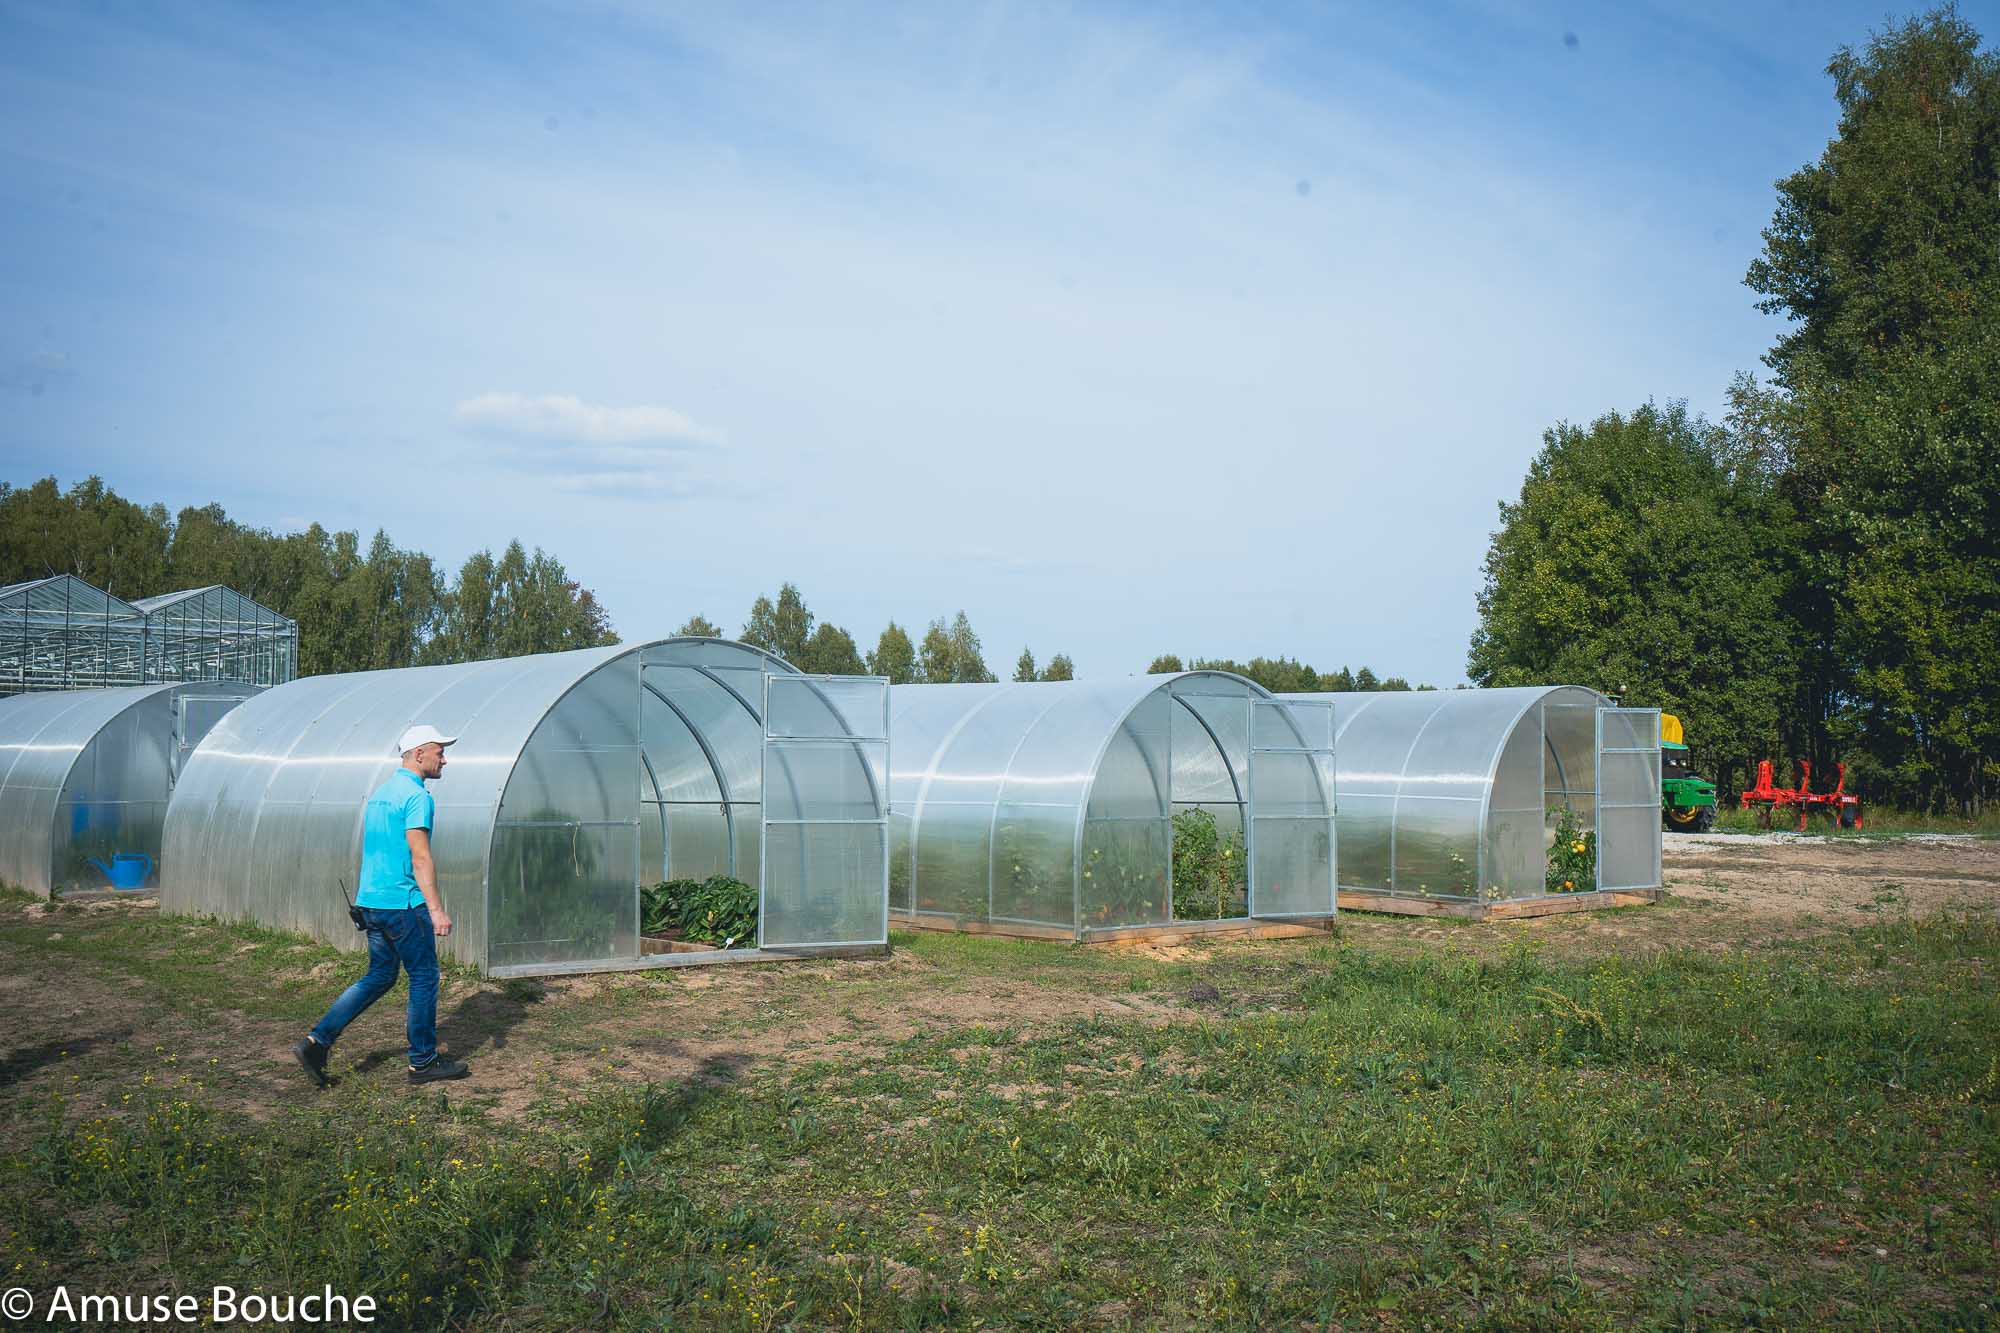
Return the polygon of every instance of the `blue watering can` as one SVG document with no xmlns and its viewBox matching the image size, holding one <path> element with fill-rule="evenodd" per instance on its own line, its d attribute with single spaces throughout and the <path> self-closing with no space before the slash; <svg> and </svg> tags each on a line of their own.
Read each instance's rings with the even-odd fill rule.
<svg viewBox="0 0 2000 1333">
<path fill-rule="evenodd" d="M 134 890 L 142 888 L 154 869 L 152 858 L 144 853 L 114 853 L 110 865 L 96 858 L 88 858 L 88 863 L 103 872 L 115 890 Z"/>
</svg>

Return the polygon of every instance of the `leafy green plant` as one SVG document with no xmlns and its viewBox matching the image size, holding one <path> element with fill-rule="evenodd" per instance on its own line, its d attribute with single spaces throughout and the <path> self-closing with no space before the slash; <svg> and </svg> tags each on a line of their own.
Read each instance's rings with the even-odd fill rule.
<svg viewBox="0 0 2000 1333">
<path fill-rule="evenodd" d="M 1580 829 L 1573 812 L 1566 804 L 1559 812 L 1552 845 L 1548 854 L 1545 887 L 1549 894 L 1594 891 L 1596 884 L 1596 847 L 1594 831 Z"/>
<path fill-rule="evenodd" d="M 1176 920 L 1224 919 L 1244 915 L 1248 909 L 1245 882 L 1246 849 L 1241 831 L 1232 831 L 1225 839 L 1212 812 L 1198 807 L 1179 811 L 1173 818 L 1172 883 L 1173 914 Z"/>
<path fill-rule="evenodd" d="M 703 880 L 683 879 L 662 882 L 642 889 L 642 930 L 650 936 L 677 934 L 682 939 L 728 947 L 751 947 L 756 940 L 759 898 L 756 890 L 742 881 L 723 875 L 715 875 Z"/>
</svg>

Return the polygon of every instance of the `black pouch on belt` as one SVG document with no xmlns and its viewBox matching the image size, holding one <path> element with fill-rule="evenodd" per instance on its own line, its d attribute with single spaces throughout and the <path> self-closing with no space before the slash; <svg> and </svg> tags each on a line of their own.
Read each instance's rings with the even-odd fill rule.
<svg viewBox="0 0 2000 1333">
<path fill-rule="evenodd" d="M 363 910 L 353 902 L 349 895 L 344 879 L 339 881 L 344 900 L 347 904 L 347 912 L 357 931 L 364 932 L 369 929 Z"/>
</svg>

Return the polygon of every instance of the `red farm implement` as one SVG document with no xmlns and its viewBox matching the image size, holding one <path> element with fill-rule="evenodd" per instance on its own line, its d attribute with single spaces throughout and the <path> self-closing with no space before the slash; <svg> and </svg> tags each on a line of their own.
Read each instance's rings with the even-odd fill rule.
<svg viewBox="0 0 2000 1333">
<path fill-rule="evenodd" d="M 1837 827 L 1859 829 L 1863 827 L 1863 813 L 1860 798 L 1844 791 L 1845 763 L 1836 763 L 1837 779 L 1835 787 L 1828 792 L 1815 793 L 1810 790 L 1811 765 L 1803 759 L 1796 761 L 1799 778 L 1797 788 L 1774 787 L 1773 766 L 1769 760 L 1760 761 L 1755 787 L 1742 793 L 1742 806 L 1758 808 L 1762 827 L 1770 828 L 1777 810 L 1797 810 L 1797 831 L 1806 832 L 1810 816 L 1817 810 L 1824 812 Z"/>
</svg>

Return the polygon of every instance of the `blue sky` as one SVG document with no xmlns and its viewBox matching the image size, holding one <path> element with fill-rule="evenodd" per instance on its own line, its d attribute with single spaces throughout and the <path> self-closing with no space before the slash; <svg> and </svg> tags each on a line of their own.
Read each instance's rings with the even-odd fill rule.
<svg viewBox="0 0 2000 1333">
<path fill-rule="evenodd" d="M 513 537 L 550 549 L 603 598 L 627 639 L 665 634 L 697 610 L 734 632 L 755 595 L 787 579 L 867 648 L 882 625 L 967 610 L 1003 676 L 1022 645 L 1072 654 L 1082 675 L 1126 675 L 1161 651 L 1368 665 L 1445 685 L 1461 680 L 1485 542 L 1548 425 L 1679 396 L 1710 416 L 1777 331 L 1741 284 L 1782 176 L 1817 155 L 1835 125 L 1826 58 L 1884 21 L 1875 4 L 1384 5 L 414 6 L 0 4 L 0 476 L 101 476 L 126 496 L 177 506 L 214 500 L 255 525 L 377 528 L 448 563 Z M 1965 6 L 1990 40 L 2000 21 Z"/>
</svg>

